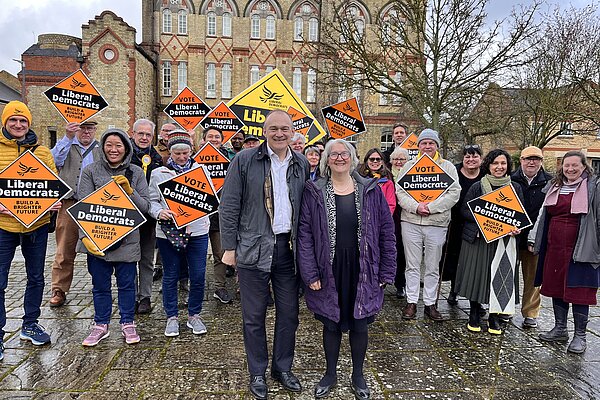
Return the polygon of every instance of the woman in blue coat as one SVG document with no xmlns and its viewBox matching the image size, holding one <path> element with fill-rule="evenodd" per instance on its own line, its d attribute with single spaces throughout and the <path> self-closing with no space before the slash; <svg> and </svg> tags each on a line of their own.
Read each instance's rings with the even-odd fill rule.
<svg viewBox="0 0 600 400">
<path fill-rule="evenodd" d="M 324 179 L 306 183 L 301 206 L 298 231 L 298 266 L 303 280 L 307 287 L 305 294 L 307 306 L 323 324 L 323 342 L 326 361 L 326 373 L 315 388 L 315 398 L 326 397 L 331 389 L 337 382 L 336 369 L 342 334 L 348 330 L 353 364 L 352 388 L 357 399 L 370 399 L 370 392 L 363 377 L 363 366 L 368 340 L 368 325 L 382 306 L 385 285 L 394 282 L 396 266 L 396 253 L 393 221 L 382 192 L 375 179 L 365 179 L 354 171 L 358 161 L 354 148 L 343 139 L 328 141 L 321 160 L 321 171 Z"/>
</svg>

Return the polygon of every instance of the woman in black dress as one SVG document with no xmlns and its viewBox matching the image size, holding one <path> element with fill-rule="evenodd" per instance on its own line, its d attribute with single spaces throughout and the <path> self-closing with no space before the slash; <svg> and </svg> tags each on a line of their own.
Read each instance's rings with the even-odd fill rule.
<svg viewBox="0 0 600 400">
<path fill-rule="evenodd" d="M 368 341 L 368 327 L 383 304 L 383 289 L 386 284 L 393 283 L 396 266 L 395 238 L 392 217 L 382 192 L 375 179 L 364 178 L 353 171 L 358 161 L 353 147 L 346 141 L 338 139 L 328 142 L 322 157 L 321 168 L 323 179 L 307 182 L 301 205 L 298 232 L 298 266 L 303 280 L 307 287 L 305 297 L 308 307 L 323 324 L 323 343 L 327 367 L 325 374 L 315 388 L 315 398 L 325 397 L 337 381 L 336 368 L 341 342 L 342 332 L 349 331 L 353 367 L 352 374 L 352 389 L 357 399 L 367 399 L 371 396 L 362 372 Z"/>
</svg>

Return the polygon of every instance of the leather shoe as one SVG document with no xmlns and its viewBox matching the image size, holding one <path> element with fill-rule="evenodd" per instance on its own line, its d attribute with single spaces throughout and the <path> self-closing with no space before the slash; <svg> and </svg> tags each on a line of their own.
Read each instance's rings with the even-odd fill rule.
<svg viewBox="0 0 600 400">
<path fill-rule="evenodd" d="M 370 391 L 368 387 L 362 388 L 360 388 L 354 384 L 354 382 L 351 383 L 352 391 L 354 394 L 356 400 L 366 400 L 370 399 Z"/>
<path fill-rule="evenodd" d="M 448 304 L 452 305 L 456 305 L 458 304 L 457 295 L 456 293 L 451 291 L 448 296 L 447 299 Z"/>
<path fill-rule="evenodd" d="M 431 305 L 429 306 L 425 306 L 424 310 L 424 314 L 434 321 L 442 321 L 445 319 L 442 315 L 437 309 L 435 305 Z"/>
<path fill-rule="evenodd" d="M 251 393 L 256 399 L 263 400 L 267 400 L 268 389 L 265 377 L 261 375 L 257 375 L 255 376 L 251 376 L 250 379 L 249 389 Z"/>
<path fill-rule="evenodd" d="M 315 398 L 323 398 L 329 395 L 331 389 L 335 387 L 337 383 L 337 379 L 336 379 L 329 385 L 325 385 L 321 386 L 319 382 L 314 389 L 314 394 Z"/>
<path fill-rule="evenodd" d="M 408 303 L 404 308 L 402 312 L 402 318 L 406 320 L 416 319 L 416 304 L 414 303 Z"/>
<path fill-rule="evenodd" d="M 50 307 L 59 307 L 63 305 L 65 303 L 66 299 L 66 294 L 60 289 L 54 289 L 52 292 L 52 296 L 49 302 Z"/>
<path fill-rule="evenodd" d="M 302 388 L 299 381 L 291 371 L 283 372 L 276 371 L 272 371 L 271 375 L 273 379 L 281 383 L 282 386 L 286 389 L 293 392 L 301 392 Z"/>
</svg>

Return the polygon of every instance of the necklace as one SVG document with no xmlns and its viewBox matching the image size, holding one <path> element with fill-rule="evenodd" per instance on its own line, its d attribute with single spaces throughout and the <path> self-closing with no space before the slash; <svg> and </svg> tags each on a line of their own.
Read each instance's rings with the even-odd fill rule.
<svg viewBox="0 0 600 400">
<path fill-rule="evenodd" d="M 340 193 L 344 193 L 348 192 L 352 187 L 353 189 L 353 181 L 354 180 L 350 179 L 343 188 L 336 187 L 336 186 L 332 179 L 332 185 L 333 187 L 335 192 Z"/>
</svg>

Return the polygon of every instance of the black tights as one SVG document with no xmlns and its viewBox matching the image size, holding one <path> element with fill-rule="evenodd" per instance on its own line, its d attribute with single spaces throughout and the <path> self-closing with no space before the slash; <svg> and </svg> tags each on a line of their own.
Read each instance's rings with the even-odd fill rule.
<svg viewBox="0 0 600 400">
<path fill-rule="evenodd" d="M 321 386 L 331 385 L 337 377 L 336 370 L 340 349 L 342 333 L 340 330 L 332 331 L 324 327 L 323 330 L 323 344 L 326 362 L 326 371 L 325 375 L 320 382 Z M 352 365 L 352 380 L 355 385 L 361 388 L 366 388 L 366 383 L 363 374 L 363 368 L 368 342 L 368 331 L 363 332 L 349 331 L 349 340 L 351 349 Z"/>
</svg>

